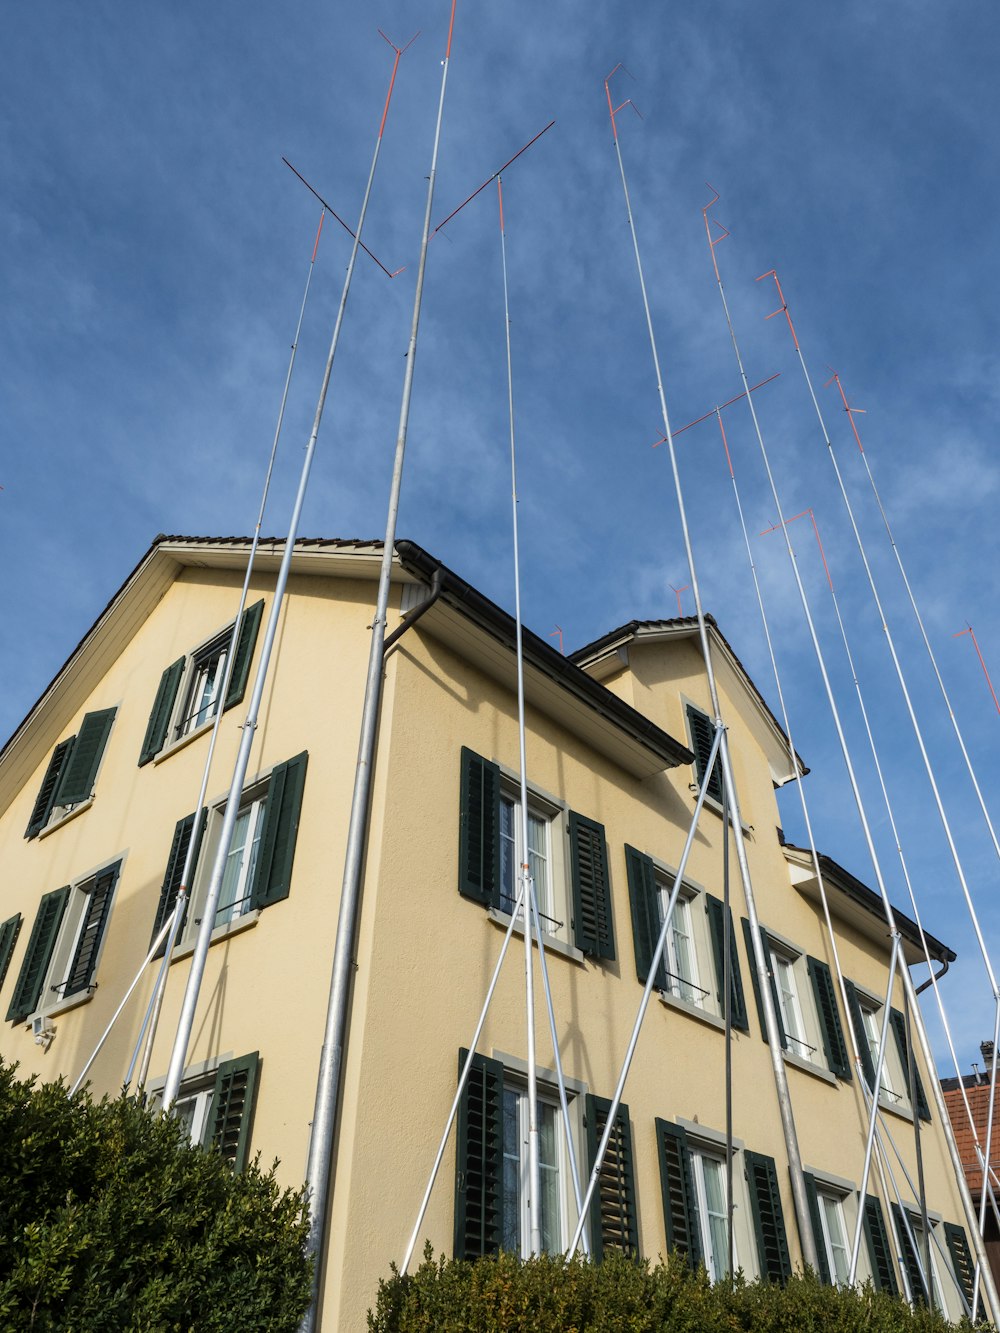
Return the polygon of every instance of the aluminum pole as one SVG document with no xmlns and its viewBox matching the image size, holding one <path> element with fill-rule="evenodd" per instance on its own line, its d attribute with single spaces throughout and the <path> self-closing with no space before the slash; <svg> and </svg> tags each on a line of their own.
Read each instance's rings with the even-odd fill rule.
<svg viewBox="0 0 1000 1333">
<path fill-rule="evenodd" d="M 447 78 L 457 0 L 452 0 L 445 58 L 442 63 L 442 75 L 411 326 L 376 607 L 373 623 L 355 778 L 324 1039 L 321 1054 L 306 1176 L 311 1212 L 311 1227 L 307 1248 L 314 1264 L 312 1302 L 301 1324 L 302 1333 L 308 1333 L 316 1327 L 319 1287 L 329 1208 L 329 1192 L 338 1113 L 357 923 L 360 910 L 362 870 L 369 813 L 376 734 L 380 711 L 385 631 L 400 493 L 414 372 Z"/>
<path fill-rule="evenodd" d="M 228 855 L 237 817 L 273 646 L 280 616 L 303 505 L 334 363 L 381 146 L 385 118 L 384 113 L 374 150 L 355 237 L 352 247 L 311 432 L 307 445 L 287 536 L 263 639 L 259 661 L 227 799 L 217 850 L 210 878 L 175 1040 L 163 1093 L 163 1106 L 168 1107 L 176 1100 L 184 1068 Z"/>
<path fill-rule="evenodd" d="M 813 1268 L 817 1267 L 817 1256 L 811 1228 L 808 1199 L 780 1039 L 780 1031 L 771 996 L 753 889 L 743 836 L 741 815 L 725 738 L 720 751 L 731 810 L 737 857 L 754 942 L 754 955 L 764 1006 L 767 1037 L 799 1231 L 803 1258 Z M 717 731 L 721 732 L 724 727 L 691 539 L 650 308 L 615 118 L 622 107 L 615 108 L 610 95 L 609 76 L 604 82 L 642 298 L 666 442 L 668 449 L 692 593 L 694 598 L 700 643 Z M 749 399 L 749 383 L 743 382 Z"/>
</svg>

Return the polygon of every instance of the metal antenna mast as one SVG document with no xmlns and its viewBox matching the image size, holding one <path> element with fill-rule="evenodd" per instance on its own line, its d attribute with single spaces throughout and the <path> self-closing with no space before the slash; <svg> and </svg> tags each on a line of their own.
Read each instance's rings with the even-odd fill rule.
<svg viewBox="0 0 1000 1333">
<path fill-rule="evenodd" d="M 408 1269 L 466 1083 L 515 921 L 521 914 L 524 927 L 528 1065 L 529 1132 L 529 1214 L 531 1254 L 541 1253 L 540 1203 L 541 1199 L 537 1117 L 537 1075 L 535 1067 L 532 932 L 537 946 L 553 1051 L 569 1166 L 578 1212 L 581 1206 L 578 1170 L 542 932 L 530 861 L 530 829 L 527 795 L 524 701 L 523 643 L 520 592 L 515 433 L 513 399 L 513 376 L 506 255 L 506 237 L 501 173 L 526 151 L 556 122 L 551 121 L 446 217 L 431 235 L 435 235 L 493 181 L 497 181 L 501 245 L 511 469 L 519 751 L 521 810 L 520 824 L 522 860 L 517 878 L 517 892 L 513 915 L 460 1076 L 458 1088 L 447 1118 L 445 1129 L 400 1269 L 404 1274 Z"/>
<path fill-rule="evenodd" d="M 755 964 L 759 978 L 775 1085 L 805 1263 L 817 1267 L 817 1257 L 810 1224 L 809 1207 L 773 998 L 771 993 L 742 828 L 742 822 L 716 681 L 673 439 L 653 325 L 616 123 L 617 113 L 632 102 L 630 98 L 616 107 L 610 95 L 610 80 L 621 65 L 616 65 L 604 82 L 615 147 L 638 274 L 666 442 L 668 449 L 702 652 L 714 716 L 715 739 L 730 811 L 736 853 L 752 934 Z M 624 1080 L 638 1034 L 636 1028 L 608 1117 L 584 1202 L 586 1209 L 594 1192 L 624 1086 Z M 679 874 L 665 916 L 664 931 L 681 885 Z M 711 773 L 715 756 L 706 767 L 706 779 Z M 696 810 L 696 818 L 704 797 L 704 786 Z M 572 1247 L 578 1243 L 582 1219 Z M 648 1003 L 648 987 L 642 1004 Z M 643 1006 L 636 1023 L 641 1023 Z M 693 837 L 693 824 L 688 837 Z M 661 946 L 665 937 L 661 930 Z"/>
<path fill-rule="evenodd" d="M 360 907 L 362 870 L 370 802 L 372 771 L 381 698 L 385 632 L 400 494 L 426 267 L 430 225 L 457 0 L 452 0 L 441 82 L 406 363 L 375 615 L 373 621 L 357 761 L 327 1013 L 318 1077 L 306 1177 L 311 1214 L 311 1227 L 307 1248 L 314 1264 L 311 1302 L 300 1327 L 308 1333 L 316 1327 L 322 1259 L 328 1217 L 330 1181 L 339 1102 L 356 930 Z"/>
<path fill-rule="evenodd" d="M 349 292 L 377 165 L 385 122 L 401 51 L 395 47 L 395 60 L 363 200 L 358 226 L 348 266 L 311 432 L 306 449 L 297 492 L 263 640 L 259 661 L 225 808 L 218 846 L 210 877 L 204 908 L 163 1093 L 163 1103 L 167 1108 L 176 1100 L 184 1068 L 229 850 L 235 825 L 282 604 L 303 504 L 344 317 Z"/>
<path fill-rule="evenodd" d="M 203 807 L 219 729 L 232 673 L 235 656 L 261 531 L 306 306 L 324 221 L 327 210 L 324 204 L 316 233 L 287 370 L 258 513 L 234 625 L 230 649 L 226 656 L 222 680 L 216 687 L 218 706 L 209 739 L 205 763 L 196 806 L 196 822 Z M 193 828 L 185 857 L 174 909 L 165 922 L 126 997 L 130 996 L 143 972 L 161 945 L 165 944 L 165 951 L 124 1081 L 130 1086 L 141 1049 L 142 1057 L 137 1086 L 144 1087 L 164 996 L 172 951 L 184 919 L 193 860 L 197 839 Z M 107 1038 L 124 1005 L 124 1001 L 82 1071 L 73 1089 L 79 1086 Z"/>
<path fill-rule="evenodd" d="M 785 521 L 773 473 L 751 394 L 715 254 L 715 247 L 723 237 L 714 240 L 707 229 L 711 258 L 740 375 L 747 393 L 747 401 L 766 474 L 782 529 L 787 552 L 837 734 L 887 922 L 891 931 L 896 931 L 895 916 L 885 884 L 880 863 L 821 648 Z M 966 1214 L 974 1231 L 978 1259 L 985 1264 L 985 1253 L 979 1232 L 973 1221 L 975 1215 L 940 1086 L 936 1078 L 931 1077 L 932 1088 Z M 931 1071 L 936 1068 L 908 969 L 901 969 L 904 991 L 916 1017 L 916 1026 L 926 1067 Z M 984 1275 L 992 1309 L 1000 1309 L 991 1275 Z"/>
</svg>

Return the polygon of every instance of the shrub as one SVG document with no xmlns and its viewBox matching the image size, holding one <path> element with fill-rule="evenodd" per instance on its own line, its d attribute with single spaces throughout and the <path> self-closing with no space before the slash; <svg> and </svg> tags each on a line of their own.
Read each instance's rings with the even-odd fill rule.
<svg viewBox="0 0 1000 1333">
<path fill-rule="evenodd" d="M 146 1109 L 134 1096 L 94 1101 L 85 1090 L 70 1098 L 63 1085 L 17 1081 L 14 1068 L 0 1061 L 0 1329 L 96 1333 L 127 1330 L 295 1330 L 308 1301 L 310 1269 L 304 1251 L 306 1228 L 302 1194 L 279 1189 L 272 1170 L 263 1172 L 256 1161 L 236 1175 L 219 1155 L 191 1145 L 178 1121 Z"/>
<path fill-rule="evenodd" d="M 941 1315 L 909 1307 L 902 1299 L 876 1292 L 870 1283 L 848 1291 L 826 1286 L 810 1273 L 796 1275 L 784 1287 L 737 1278 L 733 1283 L 710 1284 L 703 1268 L 693 1274 L 680 1259 L 652 1265 L 615 1255 L 598 1265 L 584 1259 L 547 1256 L 523 1261 L 507 1253 L 473 1262 L 435 1259 L 429 1243 L 418 1271 L 403 1277 L 394 1266 L 390 1278 L 380 1282 L 375 1310 L 368 1313 L 369 1333 L 819 1333 L 822 1329 L 844 1333 L 940 1333 L 952 1327 Z"/>
</svg>

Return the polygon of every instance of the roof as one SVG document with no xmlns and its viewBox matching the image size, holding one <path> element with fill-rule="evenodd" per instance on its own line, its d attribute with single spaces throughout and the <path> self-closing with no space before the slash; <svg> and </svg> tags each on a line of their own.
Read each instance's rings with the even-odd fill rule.
<svg viewBox="0 0 1000 1333">
<path fill-rule="evenodd" d="M 592 666 L 616 653 L 630 642 L 692 637 L 698 634 L 699 624 L 696 616 L 655 620 L 632 620 L 573 652 L 569 659 L 583 667 Z M 705 621 L 712 635 L 742 681 L 748 693 L 757 705 L 786 753 L 790 747 L 788 736 L 711 614 L 705 614 Z M 810 771 L 796 751 L 795 763 L 801 776 L 805 776 Z M 786 781 L 797 775 L 790 773 Z"/>
<path fill-rule="evenodd" d="M 96 677 L 103 673 L 143 624 L 183 566 L 244 570 L 251 537 L 204 537 L 158 534 L 0 751 L 0 810 L 26 781 L 51 744 L 51 733 L 65 728 L 86 699 Z M 577 729 L 584 723 L 586 736 L 636 776 L 644 777 L 694 760 L 690 750 L 596 681 L 543 640 L 525 628 L 523 636 L 528 683 L 543 707 Z M 422 585 L 438 577 L 442 604 L 424 620 L 425 627 L 456 638 L 445 622 L 445 608 L 490 637 L 502 660 L 484 663 L 499 679 L 510 674 L 515 638 L 514 619 L 415 543 L 397 541 L 393 578 L 398 582 Z M 385 545 L 381 540 L 302 538 L 295 540 L 294 573 L 376 579 Z M 285 538 L 261 537 L 254 567 L 262 573 L 276 571 L 284 554 Z M 467 633 L 463 648 L 468 650 L 471 642 Z"/>
<path fill-rule="evenodd" d="M 838 890 L 867 915 L 877 919 L 883 933 L 887 930 L 882 899 L 880 894 L 865 884 L 829 856 L 818 852 L 817 857 L 821 873 L 825 884 Z M 901 936 L 913 947 L 907 953 L 907 962 L 925 961 L 920 928 L 913 919 L 892 905 L 893 914 Z M 931 958 L 946 964 L 953 962 L 958 958 L 955 952 L 925 929 L 923 935 Z M 812 867 L 812 850 L 783 842 L 785 851 L 805 860 Z M 803 880 L 802 887 L 811 881 Z"/>
</svg>

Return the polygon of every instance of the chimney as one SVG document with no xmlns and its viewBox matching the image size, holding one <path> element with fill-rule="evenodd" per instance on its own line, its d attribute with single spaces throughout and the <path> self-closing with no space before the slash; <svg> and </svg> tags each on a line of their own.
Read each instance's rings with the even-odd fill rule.
<svg viewBox="0 0 1000 1333">
<path fill-rule="evenodd" d="M 984 1073 L 982 1082 L 987 1082 L 989 1079 L 994 1056 L 994 1044 L 992 1040 L 985 1040 L 980 1045 L 980 1049 L 984 1063 Z"/>
</svg>

